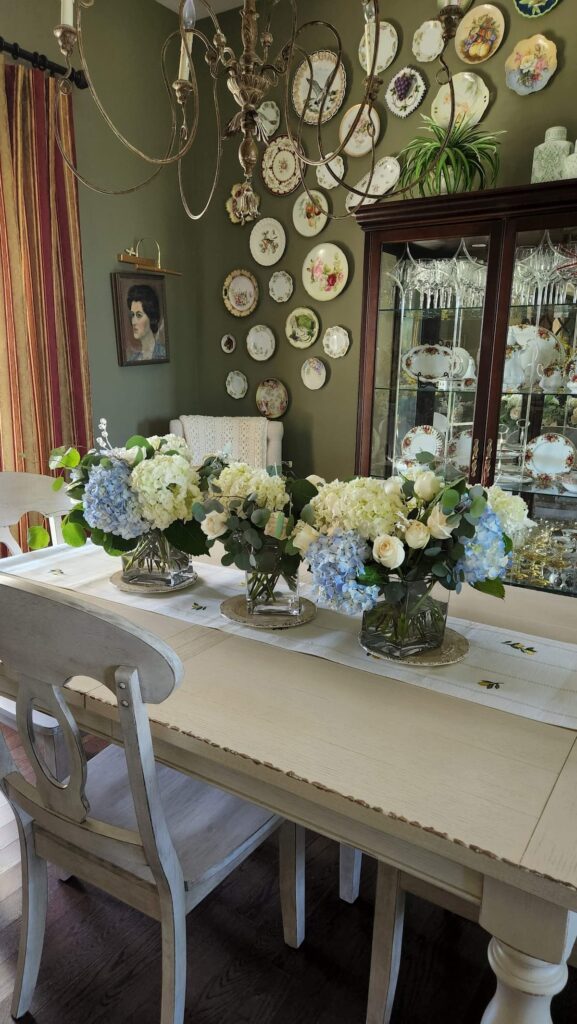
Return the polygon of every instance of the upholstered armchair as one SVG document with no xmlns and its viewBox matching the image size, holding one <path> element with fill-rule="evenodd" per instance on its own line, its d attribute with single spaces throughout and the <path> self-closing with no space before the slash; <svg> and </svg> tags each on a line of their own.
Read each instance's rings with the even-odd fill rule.
<svg viewBox="0 0 577 1024">
<path fill-rule="evenodd" d="M 185 439 L 193 452 L 195 463 L 199 464 L 209 455 L 219 452 L 226 452 L 235 460 L 246 462 L 250 465 L 261 468 L 282 463 L 282 441 L 284 430 L 282 423 L 268 420 L 263 417 L 217 417 L 184 415 L 170 421 L 170 432 Z"/>
</svg>

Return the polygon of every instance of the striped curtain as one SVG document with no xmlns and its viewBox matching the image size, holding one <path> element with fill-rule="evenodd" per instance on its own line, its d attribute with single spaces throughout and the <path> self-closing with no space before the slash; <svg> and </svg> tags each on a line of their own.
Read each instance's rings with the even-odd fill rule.
<svg viewBox="0 0 577 1024">
<path fill-rule="evenodd" d="M 54 120 L 56 82 L 41 72 L 18 65 L 6 65 L 0 61 L 0 470 L 46 473 L 50 448 L 71 442 L 84 451 L 91 445 L 92 424 L 77 190 L 76 180 L 63 162 L 57 145 Z M 74 153 L 74 134 L 71 98 L 59 100 L 59 130 L 67 152 Z"/>
</svg>

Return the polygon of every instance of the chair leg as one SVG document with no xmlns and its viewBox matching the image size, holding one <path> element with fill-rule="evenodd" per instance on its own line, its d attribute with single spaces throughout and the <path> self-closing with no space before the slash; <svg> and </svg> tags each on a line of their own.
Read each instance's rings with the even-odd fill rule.
<svg viewBox="0 0 577 1024">
<path fill-rule="evenodd" d="M 357 849 L 351 847 L 344 844 L 340 844 L 339 877 L 339 891 L 340 899 L 351 904 L 357 900 L 359 894 L 362 859 L 362 853 Z"/>
<path fill-rule="evenodd" d="M 284 822 L 279 831 L 279 859 L 280 891 L 284 938 L 286 944 L 295 949 L 300 947 L 305 938 L 305 829 L 290 822 Z"/>
<path fill-rule="evenodd" d="M 47 862 L 35 854 L 31 821 L 24 822 L 17 812 L 16 816 L 20 838 L 22 877 L 22 916 L 20 942 L 16 973 L 16 978 L 11 1008 L 11 1016 L 16 1019 L 27 1013 L 30 1009 L 37 981 L 43 946 L 47 906 Z"/>
<path fill-rule="evenodd" d="M 400 872 L 379 861 L 375 902 L 374 924 L 366 1024 L 389 1024 L 393 1006 L 400 965 L 404 918 L 405 895 L 400 886 Z"/>
<path fill-rule="evenodd" d="M 183 898 L 175 900 L 168 894 L 160 897 L 162 948 L 162 995 L 160 1024 L 183 1024 L 185 1007 L 186 981 L 186 916 Z"/>
</svg>

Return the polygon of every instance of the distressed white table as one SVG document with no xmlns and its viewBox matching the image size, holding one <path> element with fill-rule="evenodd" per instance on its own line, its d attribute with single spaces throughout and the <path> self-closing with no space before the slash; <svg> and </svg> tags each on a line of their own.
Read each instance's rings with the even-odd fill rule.
<svg viewBox="0 0 577 1024">
<path fill-rule="evenodd" d="M 328 836 L 355 847 L 451 895 L 480 906 L 480 922 L 490 935 L 489 960 L 498 980 L 497 993 L 483 1016 L 483 1024 L 549 1024 L 551 999 L 567 982 L 566 962 L 577 935 L 577 733 L 479 706 L 367 673 L 139 609 L 123 607 L 101 599 L 86 598 L 129 618 L 169 642 L 185 663 L 184 685 L 164 705 L 149 709 L 157 758 L 174 767 L 220 786 Z M 81 728 L 119 743 L 120 735 L 112 695 L 92 680 L 78 679 L 70 684 L 69 699 Z M 14 695 L 10 680 L 0 678 L 0 693 Z M 22 643 L 26 642 L 26 624 L 22 624 Z"/>
</svg>

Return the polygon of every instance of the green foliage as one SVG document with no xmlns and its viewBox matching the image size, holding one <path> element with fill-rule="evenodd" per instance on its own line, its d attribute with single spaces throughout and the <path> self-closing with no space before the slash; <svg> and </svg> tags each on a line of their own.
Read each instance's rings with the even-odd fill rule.
<svg viewBox="0 0 577 1024">
<path fill-rule="evenodd" d="M 87 537 L 87 533 L 83 526 L 78 523 L 63 520 L 62 533 L 65 543 L 73 547 L 81 547 L 85 545 Z"/>
<path fill-rule="evenodd" d="M 28 528 L 27 537 L 28 547 L 32 550 L 37 550 L 45 548 L 50 544 L 50 534 L 43 526 L 33 526 Z"/>
<path fill-rule="evenodd" d="M 505 588 L 503 582 L 498 579 L 487 579 L 473 584 L 473 588 L 482 593 L 503 599 L 505 598 Z"/>
<path fill-rule="evenodd" d="M 197 556 L 205 554 L 207 549 L 207 539 L 201 529 L 199 521 L 193 520 L 187 523 L 176 521 L 163 532 L 169 542 L 176 548 L 192 556 Z"/>
<path fill-rule="evenodd" d="M 423 116 L 426 134 L 418 135 L 402 150 L 400 157 L 404 158 L 398 188 L 410 190 L 408 194 L 437 195 L 443 192 L 453 193 L 491 187 L 497 180 L 500 165 L 499 150 L 500 141 L 497 136 L 504 133 L 489 133 L 478 126 L 462 120 L 455 123 L 448 133 L 431 118 Z"/>
</svg>

